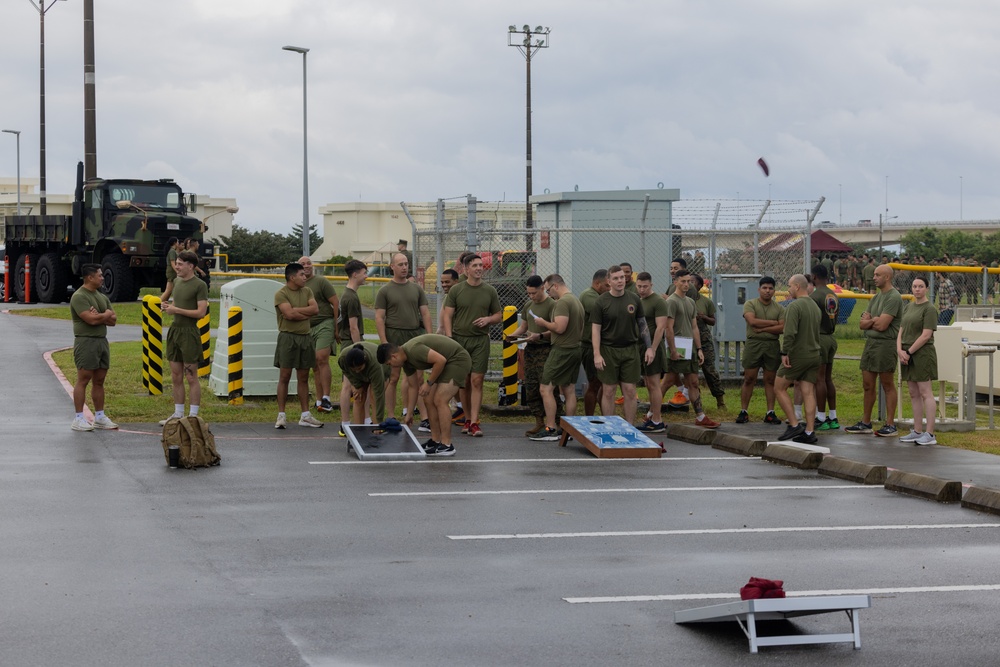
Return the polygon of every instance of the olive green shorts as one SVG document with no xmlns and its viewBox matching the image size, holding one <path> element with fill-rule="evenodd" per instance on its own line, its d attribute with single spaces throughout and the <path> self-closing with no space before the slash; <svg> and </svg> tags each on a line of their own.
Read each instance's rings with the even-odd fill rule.
<svg viewBox="0 0 1000 667">
<path fill-rule="evenodd" d="M 667 355 L 666 347 L 662 344 L 656 348 L 656 354 L 652 363 L 647 365 L 644 360 L 645 356 L 645 349 L 640 346 L 639 350 L 640 358 L 643 362 L 643 366 L 642 373 L 644 377 L 653 376 L 662 376 L 662 374 L 668 372 L 669 359 Z"/>
<path fill-rule="evenodd" d="M 814 357 L 801 360 L 791 359 L 791 368 L 787 368 L 782 365 L 777 371 L 777 376 L 793 381 L 803 381 L 814 384 L 816 383 L 818 375 L 818 369 L 820 362 L 819 357 Z"/>
<path fill-rule="evenodd" d="M 461 388 L 465 387 L 467 376 L 474 372 L 472 359 L 468 352 L 463 349 L 463 354 L 459 355 L 458 359 L 448 361 L 445 366 L 441 374 L 436 380 L 436 384 L 445 384 L 452 383 Z M 488 342 L 488 338 L 484 337 Z"/>
<path fill-rule="evenodd" d="M 573 347 L 553 347 L 546 360 L 541 377 L 542 384 L 560 387 L 570 384 L 575 384 L 579 376 L 581 355 L 581 349 L 578 345 Z"/>
<path fill-rule="evenodd" d="M 287 332 L 279 331 L 275 350 L 273 363 L 274 367 L 281 369 L 312 369 L 315 365 L 315 348 L 311 336 L 306 334 L 295 334 Z"/>
<path fill-rule="evenodd" d="M 748 339 L 744 345 L 742 363 L 744 370 L 758 368 L 762 368 L 767 371 L 776 371 L 781 364 L 780 345 L 778 340 Z"/>
<path fill-rule="evenodd" d="M 641 365 L 637 347 L 630 345 L 623 347 L 614 347 L 602 344 L 600 348 L 601 355 L 605 362 L 605 368 L 597 371 L 597 376 L 603 385 L 614 385 L 620 382 L 632 384 L 637 384 L 641 376 Z"/>
<path fill-rule="evenodd" d="M 110 349 L 108 341 L 105 337 L 77 336 L 74 340 L 74 360 L 76 368 L 80 370 L 90 370 L 109 369 L 110 363 Z"/>
<path fill-rule="evenodd" d="M 933 345 L 923 345 L 910 359 L 909 364 L 900 364 L 900 375 L 902 380 L 908 382 L 922 382 L 938 380 L 938 367 L 936 351 Z"/>
<path fill-rule="evenodd" d="M 452 339 L 461 344 L 464 349 L 468 352 L 471 360 L 471 373 L 485 374 L 488 368 L 491 344 L 489 337 L 485 335 L 465 336 L 453 334 Z"/>
<path fill-rule="evenodd" d="M 412 339 L 427 332 L 423 328 L 411 329 L 399 329 L 387 327 L 385 328 L 387 342 L 400 346 Z"/>
<path fill-rule="evenodd" d="M 195 327 L 181 327 L 171 326 L 168 331 L 166 338 L 166 357 L 168 362 L 189 363 L 198 363 L 202 357 L 203 351 L 200 330 Z"/>
<path fill-rule="evenodd" d="M 310 329 L 310 335 L 313 341 L 315 350 L 317 351 L 329 349 L 331 354 L 336 354 L 337 350 L 337 343 L 335 337 L 335 328 L 333 319 L 326 319 L 321 322 Z"/>
<path fill-rule="evenodd" d="M 833 364 L 838 347 L 837 339 L 832 334 L 820 334 L 820 363 L 824 365 L 829 365 Z"/>
<path fill-rule="evenodd" d="M 860 360 L 860 370 L 878 373 L 895 372 L 898 360 L 896 349 L 896 341 L 892 339 L 867 339 Z"/>
</svg>

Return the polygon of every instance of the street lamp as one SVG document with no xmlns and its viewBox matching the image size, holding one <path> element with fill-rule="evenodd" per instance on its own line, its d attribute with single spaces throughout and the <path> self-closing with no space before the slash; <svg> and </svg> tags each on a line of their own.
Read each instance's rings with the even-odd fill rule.
<svg viewBox="0 0 1000 667">
<path fill-rule="evenodd" d="M 303 256 L 311 255 L 309 244 L 310 239 L 309 222 L 308 189 L 307 131 L 307 58 L 308 48 L 293 46 L 285 46 L 281 49 L 302 54 L 303 70 L 303 203 L 302 226 L 302 240 Z"/>
<path fill-rule="evenodd" d="M 45 42 L 44 19 L 45 15 L 58 0 L 51 0 L 47 7 L 44 0 L 34 1 L 36 0 L 28 0 L 38 12 L 40 19 L 40 130 L 39 138 L 40 162 L 40 214 L 45 216 L 47 199 L 46 190 L 46 160 L 45 79 Z"/>
<path fill-rule="evenodd" d="M 210 218 L 223 213 L 228 213 L 231 215 L 238 213 L 240 207 L 236 206 L 228 206 L 222 210 L 218 211 L 207 216 L 201 220 L 200 230 L 203 235 L 207 231 L 207 227 L 206 222 Z"/>
<path fill-rule="evenodd" d="M 890 220 L 897 219 L 899 216 L 888 217 L 888 215 L 883 216 L 883 214 L 879 214 L 879 256 L 880 261 L 883 254 L 883 224 L 888 222 Z"/>
<path fill-rule="evenodd" d="M 12 134 L 16 136 L 17 166 L 17 215 L 21 216 L 21 193 L 20 170 L 20 144 L 19 140 L 20 130 L 15 130 L 5 129 L 1 132 Z"/>
<path fill-rule="evenodd" d="M 531 58 L 539 49 L 548 48 L 550 28 L 538 26 L 533 30 L 526 23 L 519 31 L 515 25 L 510 25 L 508 29 L 508 46 L 516 47 L 525 58 L 526 62 L 526 209 L 525 226 L 527 230 L 533 228 L 533 219 L 530 199 L 532 194 L 532 157 L 531 124 Z M 532 237 L 528 235 L 526 251 L 532 250 L 533 241 Z"/>
</svg>

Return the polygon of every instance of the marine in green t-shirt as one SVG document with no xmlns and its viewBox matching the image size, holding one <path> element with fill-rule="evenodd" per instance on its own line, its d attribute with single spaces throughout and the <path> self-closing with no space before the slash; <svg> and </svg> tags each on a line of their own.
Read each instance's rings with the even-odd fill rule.
<svg viewBox="0 0 1000 667">
<path fill-rule="evenodd" d="M 377 362 L 377 344 L 370 341 L 364 341 L 345 348 L 337 360 L 343 377 L 355 391 L 353 423 L 364 423 L 363 415 L 366 408 L 367 397 L 372 396 L 374 400 L 374 419 L 379 423 L 385 420 L 385 391 L 386 367 Z"/>
<path fill-rule="evenodd" d="M 398 282 L 394 279 L 378 290 L 375 301 L 376 321 L 379 322 L 380 312 L 384 328 L 402 330 L 415 330 L 424 326 L 423 319 L 424 310 L 428 308 L 428 301 L 424 291 L 418 284 L 408 281 Z"/>
<path fill-rule="evenodd" d="M 479 281 L 471 285 L 468 279 L 453 286 L 449 291 L 445 301 L 445 317 L 450 323 L 450 333 L 462 336 L 489 336 L 489 326 L 477 326 L 476 321 L 482 321 L 482 318 L 491 318 L 503 312 L 497 291 L 492 285 Z M 551 310 L 551 303 L 547 309 Z"/>
<path fill-rule="evenodd" d="M 346 343 L 362 341 L 364 334 L 364 317 L 361 303 L 356 291 L 348 286 L 340 297 L 340 311 L 339 330 L 342 340 Z M 352 318 L 357 331 L 357 338 L 355 338 L 351 325 Z"/>
<path fill-rule="evenodd" d="M 73 354 L 77 375 L 73 393 L 74 408 L 76 414 L 70 428 L 75 431 L 92 431 L 96 429 L 117 429 L 118 427 L 104 412 L 105 393 L 103 387 L 110 364 L 110 347 L 106 337 L 107 327 L 117 325 L 117 316 L 107 296 L 100 291 L 104 278 L 100 265 L 88 263 L 81 267 L 83 284 L 70 298 L 70 308 L 74 337 Z M 90 423 L 84 416 L 87 385 L 91 384 L 95 419 Z"/>
</svg>

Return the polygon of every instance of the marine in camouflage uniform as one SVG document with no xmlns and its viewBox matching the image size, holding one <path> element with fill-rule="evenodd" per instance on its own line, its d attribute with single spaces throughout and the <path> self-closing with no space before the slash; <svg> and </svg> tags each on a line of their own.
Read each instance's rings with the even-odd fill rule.
<svg viewBox="0 0 1000 667">
<path fill-rule="evenodd" d="M 725 391 L 722 385 L 722 381 L 715 364 L 716 353 L 712 331 L 716 314 L 715 305 L 711 298 L 700 294 L 700 290 L 704 285 L 704 279 L 699 275 L 694 275 L 694 287 L 686 294 L 695 302 L 696 314 L 696 320 L 699 328 L 704 362 L 701 367 L 705 380 L 712 396 L 716 398 L 719 409 L 726 408 L 724 399 Z M 711 319 L 713 324 L 709 324 L 705 318 Z"/>
</svg>

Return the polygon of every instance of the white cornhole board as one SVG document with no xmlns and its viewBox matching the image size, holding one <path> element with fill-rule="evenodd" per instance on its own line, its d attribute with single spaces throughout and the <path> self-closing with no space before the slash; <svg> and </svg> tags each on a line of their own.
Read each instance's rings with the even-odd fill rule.
<svg viewBox="0 0 1000 667">
<path fill-rule="evenodd" d="M 361 461 L 390 461 L 419 460 L 427 458 L 424 450 L 406 425 L 402 425 L 402 430 L 380 432 L 378 425 L 368 425 L 350 424 L 343 427 L 348 440 L 348 449 L 353 451 Z"/>
<path fill-rule="evenodd" d="M 813 444 L 797 443 L 790 440 L 786 441 L 778 440 L 773 441 L 767 441 L 767 445 L 772 445 L 772 444 L 788 446 L 814 452 L 818 452 L 825 455 L 830 454 L 831 450 L 827 447 Z"/>
<path fill-rule="evenodd" d="M 871 607 L 871 595 L 831 596 L 794 597 L 744 600 L 679 611 L 675 611 L 675 623 L 722 622 L 735 620 L 749 639 L 751 653 L 758 653 L 758 646 L 771 646 L 853 642 L 855 650 L 861 647 L 860 636 L 859 611 Z M 762 620 L 784 620 L 801 616 L 838 612 L 845 611 L 852 624 L 852 632 L 846 633 L 793 635 L 761 637 L 757 636 L 756 622 Z"/>
</svg>

